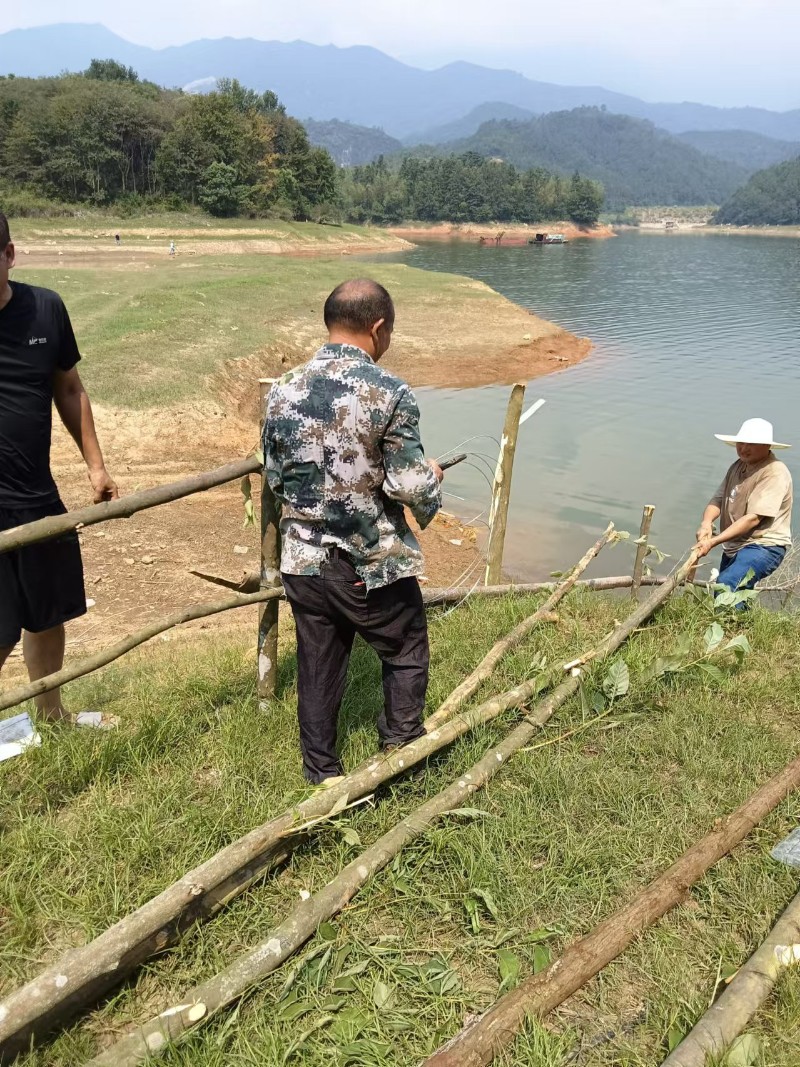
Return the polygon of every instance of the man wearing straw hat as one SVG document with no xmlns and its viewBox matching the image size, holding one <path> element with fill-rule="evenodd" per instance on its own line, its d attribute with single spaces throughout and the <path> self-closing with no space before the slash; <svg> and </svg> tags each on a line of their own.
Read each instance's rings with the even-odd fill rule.
<svg viewBox="0 0 800 1067">
<path fill-rule="evenodd" d="M 737 435 L 714 434 L 718 439 L 736 448 L 738 457 L 728 470 L 723 481 L 705 509 L 697 537 L 702 556 L 721 544 L 723 551 L 718 582 L 732 590 L 751 587 L 777 569 L 792 541 L 790 525 L 793 499 L 792 477 L 787 467 L 774 456 L 773 449 L 784 449 L 791 446 L 774 441 L 772 424 L 763 418 L 745 420 Z M 714 535 L 713 523 L 720 519 L 720 532 Z"/>
</svg>

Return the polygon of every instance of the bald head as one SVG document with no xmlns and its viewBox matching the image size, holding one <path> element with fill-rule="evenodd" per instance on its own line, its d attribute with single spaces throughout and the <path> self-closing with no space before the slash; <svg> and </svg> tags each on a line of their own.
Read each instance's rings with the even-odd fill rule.
<svg viewBox="0 0 800 1067">
<path fill-rule="evenodd" d="M 360 332 L 369 332 L 371 328 L 381 318 L 389 325 L 393 325 L 394 317 L 394 306 L 390 295 L 386 289 L 373 279 L 348 279 L 336 287 L 326 300 L 324 307 L 324 320 L 327 328 L 342 327 Z"/>
<path fill-rule="evenodd" d="M 361 348 L 377 360 L 388 349 L 394 324 L 395 310 L 390 294 L 383 286 L 371 279 L 363 278 L 347 280 L 336 287 L 326 300 L 324 307 L 324 320 L 330 336 L 331 343 L 349 343 Z"/>
</svg>

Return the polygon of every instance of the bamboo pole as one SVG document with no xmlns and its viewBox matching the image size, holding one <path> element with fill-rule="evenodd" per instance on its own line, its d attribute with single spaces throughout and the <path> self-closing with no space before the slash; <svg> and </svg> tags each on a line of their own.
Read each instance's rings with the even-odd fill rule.
<svg viewBox="0 0 800 1067">
<path fill-rule="evenodd" d="M 260 462 L 254 455 L 244 459 L 236 460 L 221 467 L 174 482 L 123 496 L 118 499 L 71 511 L 63 515 L 47 517 L 0 533 L 0 554 L 23 546 L 52 538 L 91 525 L 110 520 L 129 517 L 135 513 L 197 493 L 260 471 Z"/>
<path fill-rule="evenodd" d="M 650 530 L 653 514 L 655 509 L 653 505 L 645 505 L 640 526 L 640 535 L 635 558 L 631 591 L 632 598 L 638 600 L 644 565 L 648 550 L 647 540 Z"/>
<path fill-rule="evenodd" d="M 702 877 L 714 863 L 726 855 L 770 812 L 800 785 L 800 757 L 797 757 L 751 796 L 746 802 L 682 855 L 676 862 L 621 908 L 583 937 L 574 942 L 547 969 L 525 981 L 461 1031 L 435 1054 L 424 1061 L 423 1067 L 485 1067 L 512 1040 L 527 1018 L 544 1016 L 562 1003 L 618 956 L 645 930 L 685 898 L 687 889 Z"/>
<path fill-rule="evenodd" d="M 789 904 L 764 942 L 742 967 L 720 997 L 699 1020 L 691 1031 L 663 1063 L 663 1067 L 703 1067 L 709 1058 L 721 1057 L 725 1051 L 745 1028 L 770 993 L 780 975 L 791 965 L 800 963 L 800 892 Z"/>
<path fill-rule="evenodd" d="M 610 523 L 601 537 L 585 554 L 540 608 L 521 622 L 507 635 L 496 643 L 479 664 L 445 700 L 436 712 L 425 720 L 425 728 L 429 732 L 453 714 L 456 708 L 470 698 L 490 675 L 505 654 L 520 643 L 539 623 L 549 618 L 554 608 L 573 587 L 581 574 L 609 541 L 614 529 L 614 524 Z"/>
<path fill-rule="evenodd" d="M 278 651 L 279 604 L 276 598 L 264 602 L 259 612 L 259 619 L 257 643 L 257 692 L 260 710 L 266 710 L 275 695 L 277 679 Z M 280 518 L 278 504 L 265 475 L 262 480 L 260 518 L 261 528 L 261 558 L 259 584 L 262 590 L 281 588 L 280 565 Z M 262 417 L 262 446 L 267 400 L 273 379 L 260 379 L 260 405 Z"/>
<path fill-rule="evenodd" d="M 405 845 L 423 833 L 440 815 L 461 806 L 506 764 L 507 760 L 527 744 L 537 732 L 578 689 L 579 679 L 572 676 L 545 698 L 524 720 L 458 779 L 407 816 L 351 862 L 328 885 L 295 908 L 283 923 L 252 949 L 215 976 L 183 994 L 176 1003 L 133 1031 L 88 1063 L 86 1067 L 131 1067 L 147 1060 L 183 1034 L 197 1028 L 240 997 L 294 954 L 314 933 L 320 924 L 339 912 L 374 874 L 387 865 Z M 602 660 L 618 649 L 668 598 L 685 575 L 687 563 L 592 651 L 592 659 Z M 454 719 L 441 730 L 445 731 L 454 725 Z"/>
<path fill-rule="evenodd" d="M 57 1027 L 123 980 L 145 960 L 174 943 L 191 924 L 209 918 L 285 858 L 304 835 L 303 828 L 374 792 L 378 786 L 405 772 L 477 726 L 488 723 L 507 710 L 525 705 L 540 689 L 540 678 L 534 678 L 454 717 L 434 731 L 390 753 L 367 761 L 329 789 L 315 791 L 310 797 L 238 839 L 87 944 L 74 949 L 0 1003 L 0 1059 L 28 1047 L 31 1040 Z M 678 571 L 631 616 L 637 626 L 646 618 L 649 604 L 661 605 L 683 575 Z M 570 678 L 553 693 L 561 702 L 577 690 L 578 678 Z M 613 648 L 614 633 L 602 643 Z"/>
<path fill-rule="evenodd" d="M 12 690 L 0 696 L 0 712 L 89 674 L 121 657 L 136 647 L 148 641 L 162 633 L 183 623 L 206 617 L 229 610 L 280 599 L 284 591 L 280 588 L 256 593 L 239 595 L 215 602 L 209 602 L 181 609 L 159 621 L 143 628 L 115 644 L 58 671 Z"/>
<path fill-rule="evenodd" d="M 484 585 L 498 584 L 502 575 L 502 565 L 515 452 L 520 421 L 526 388 L 524 383 L 515 383 L 509 399 L 492 491 L 492 499 L 489 518 L 489 539 L 487 549 L 487 562 Z"/>
</svg>

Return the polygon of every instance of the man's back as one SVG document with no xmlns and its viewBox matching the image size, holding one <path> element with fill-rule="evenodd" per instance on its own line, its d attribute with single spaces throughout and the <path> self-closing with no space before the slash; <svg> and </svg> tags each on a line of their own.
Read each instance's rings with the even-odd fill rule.
<svg viewBox="0 0 800 1067">
<path fill-rule="evenodd" d="M 274 385 L 269 398 L 264 440 L 265 462 L 270 483 L 282 506 L 281 530 L 284 540 L 281 570 L 294 574 L 317 574 L 326 556 L 326 546 L 335 545 L 348 553 L 369 588 L 422 572 L 422 556 L 402 512 L 405 503 L 423 528 L 441 506 L 439 482 L 424 458 L 419 436 L 417 404 L 407 384 L 376 365 L 364 351 L 354 345 L 328 344 L 307 364 L 290 372 Z"/>
</svg>

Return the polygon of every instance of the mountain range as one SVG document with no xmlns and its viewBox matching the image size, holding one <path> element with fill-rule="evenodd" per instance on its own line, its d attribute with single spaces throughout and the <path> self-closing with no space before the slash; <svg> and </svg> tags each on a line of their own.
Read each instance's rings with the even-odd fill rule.
<svg viewBox="0 0 800 1067">
<path fill-rule="evenodd" d="M 67 23 L 11 31 L 0 35 L 0 73 L 38 77 L 85 69 L 92 58 L 113 58 L 136 69 L 142 77 L 173 88 L 225 76 L 236 78 L 254 90 L 275 90 L 291 114 L 321 120 L 336 119 L 382 129 L 395 138 L 427 140 L 431 129 L 459 121 L 471 110 L 495 101 L 537 114 L 589 106 L 648 120 L 671 133 L 746 130 L 783 141 L 800 141 L 800 108 L 781 113 L 753 107 L 720 108 L 698 103 L 654 103 L 596 86 L 566 86 L 532 80 L 514 71 L 493 69 L 459 61 L 434 70 L 424 70 L 407 65 L 371 47 L 319 46 L 300 41 L 290 43 L 229 38 L 196 41 L 159 50 L 131 43 L 98 24 Z"/>
</svg>

